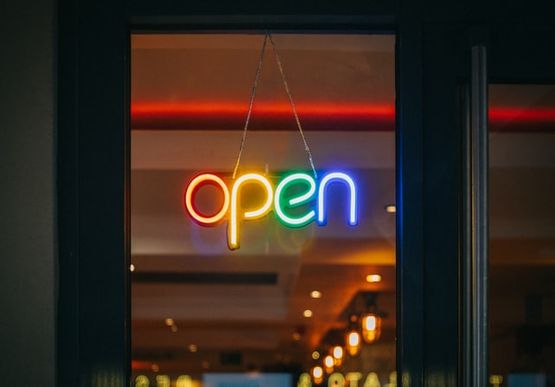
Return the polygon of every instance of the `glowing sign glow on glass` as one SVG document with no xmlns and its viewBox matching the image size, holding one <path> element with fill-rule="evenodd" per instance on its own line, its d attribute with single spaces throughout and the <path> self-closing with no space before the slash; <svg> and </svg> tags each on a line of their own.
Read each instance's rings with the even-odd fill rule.
<svg viewBox="0 0 555 387">
<path fill-rule="evenodd" d="M 231 187 L 231 192 L 221 177 L 211 173 L 200 174 L 192 179 L 185 190 L 184 201 L 186 211 L 195 222 L 203 226 L 214 226 L 227 218 L 228 245 L 231 250 L 240 248 L 240 224 L 242 220 L 254 220 L 262 218 L 272 211 L 272 206 L 278 220 L 287 227 L 296 228 L 305 226 L 316 220 L 317 225 L 326 226 L 327 219 L 326 208 L 330 205 L 326 199 L 328 188 L 332 183 L 342 183 L 348 190 L 347 223 L 351 226 L 358 225 L 357 189 L 354 178 L 343 172 L 329 172 L 318 182 L 309 174 L 301 172 L 295 172 L 284 176 L 278 183 L 275 192 L 271 183 L 268 178 L 261 174 L 255 173 L 248 173 L 240 176 L 233 180 Z M 216 186 L 223 194 L 223 200 L 220 210 L 211 215 L 202 214 L 194 205 L 196 192 L 203 186 L 208 184 Z M 262 189 L 265 199 L 257 208 L 243 211 L 240 207 L 240 197 L 243 186 L 249 184 L 256 184 Z M 298 215 L 291 214 L 292 209 L 309 204 L 312 200 L 316 200 L 316 208 L 307 208 L 305 213 Z M 302 188 L 300 193 L 291 194 L 289 189 L 294 186 Z"/>
</svg>

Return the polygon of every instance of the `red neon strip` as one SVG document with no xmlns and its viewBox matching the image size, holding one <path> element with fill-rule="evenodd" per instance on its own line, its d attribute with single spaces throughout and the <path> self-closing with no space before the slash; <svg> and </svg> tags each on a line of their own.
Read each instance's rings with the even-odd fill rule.
<svg viewBox="0 0 555 387">
<path fill-rule="evenodd" d="M 195 115 L 215 114 L 220 115 L 245 115 L 247 112 L 247 103 L 153 103 L 137 102 L 132 105 L 131 111 L 133 117 L 176 115 L 190 116 Z M 321 104 L 297 104 L 296 107 L 299 113 L 309 116 L 328 116 L 332 115 L 351 116 L 379 116 L 385 118 L 394 118 L 395 110 L 393 105 L 369 105 L 357 104 L 341 105 L 335 104 L 323 103 Z M 285 114 L 292 115 L 291 106 L 285 103 L 255 103 L 252 111 L 265 115 L 278 115 Z"/>
<path fill-rule="evenodd" d="M 132 360 L 131 363 L 131 368 L 134 370 L 150 370 L 152 365 L 152 363 L 150 362 L 138 360 Z"/>
<path fill-rule="evenodd" d="M 530 122 L 539 121 L 551 121 L 555 122 L 555 108 L 533 108 L 533 109 L 518 107 L 494 107 L 490 109 L 489 115 L 489 119 L 493 121 L 510 121 L 514 120 Z"/>
<path fill-rule="evenodd" d="M 242 129 L 247 112 L 247 103 L 220 102 L 216 103 L 182 103 L 137 102 L 132 104 L 131 112 L 132 128 L 138 129 Z M 330 129 L 357 130 L 362 128 L 378 130 L 394 130 L 395 110 L 393 105 L 380 105 L 346 104 L 342 105 L 326 103 L 317 104 L 301 104 L 295 105 L 304 125 L 309 130 L 323 130 Z M 296 129 L 290 105 L 286 103 L 276 103 L 258 102 L 253 106 L 252 125 L 253 130 L 259 129 L 292 130 Z"/>
<path fill-rule="evenodd" d="M 247 103 L 224 102 L 133 102 L 131 109 L 131 120 L 133 129 L 208 129 L 241 130 L 247 113 Z M 395 129 L 395 105 L 311 103 L 300 103 L 296 106 L 304 127 L 308 130 L 365 130 L 388 131 Z M 555 131 L 555 108 L 529 108 L 505 106 L 492 106 L 489 113 L 490 129 L 494 131 Z M 255 102 L 253 110 L 251 129 L 295 130 L 290 104 L 281 103 Z"/>
<path fill-rule="evenodd" d="M 490 130 L 497 132 L 555 132 L 555 108 L 537 107 L 532 108 L 519 106 L 494 106 L 490 108 L 488 117 L 489 121 Z"/>
</svg>

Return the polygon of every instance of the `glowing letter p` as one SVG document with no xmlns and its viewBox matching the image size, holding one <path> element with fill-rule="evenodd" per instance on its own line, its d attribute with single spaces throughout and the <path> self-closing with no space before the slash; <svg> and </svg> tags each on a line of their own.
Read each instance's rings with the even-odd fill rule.
<svg viewBox="0 0 555 387">
<path fill-rule="evenodd" d="M 245 211 L 241 218 L 246 219 L 255 219 L 260 218 L 267 214 L 271 209 L 273 198 L 273 190 L 271 184 L 264 176 L 255 173 L 251 173 L 240 176 L 233 184 L 231 196 L 231 206 L 229 223 L 228 228 L 228 242 L 229 248 L 233 250 L 239 248 L 239 232 L 238 228 L 239 218 L 239 195 L 240 187 L 245 183 L 250 183 L 252 182 L 260 184 L 266 191 L 267 198 L 264 204 L 259 209 L 250 211 Z"/>
</svg>

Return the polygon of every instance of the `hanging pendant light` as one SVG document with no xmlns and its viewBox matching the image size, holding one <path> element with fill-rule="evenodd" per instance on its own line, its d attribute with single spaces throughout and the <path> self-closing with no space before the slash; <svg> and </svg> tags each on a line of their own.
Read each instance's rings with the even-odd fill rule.
<svg viewBox="0 0 555 387">
<path fill-rule="evenodd" d="M 334 361 L 336 367 L 339 367 L 343 363 L 344 351 L 342 346 L 338 345 L 337 345 L 332 348 L 332 354 Z"/>
<path fill-rule="evenodd" d="M 347 332 L 346 337 L 346 350 L 349 354 L 351 356 L 356 356 L 360 352 L 361 346 L 361 339 L 360 334 L 357 329 L 352 329 Z"/>
<path fill-rule="evenodd" d="M 316 366 L 311 369 L 311 374 L 314 384 L 321 384 L 323 381 L 324 373 L 322 367 L 318 366 Z"/>
<path fill-rule="evenodd" d="M 378 311 L 377 304 L 377 300 L 378 294 L 373 292 L 366 294 L 365 300 L 366 306 L 366 311 L 361 316 L 361 329 L 363 341 L 367 343 L 371 344 L 375 342 L 379 339 L 381 332 L 381 323 L 382 318 Z"/>
<path fill-rule="evenodd" d="M 345 334 L 345 349 L 347 353 L 351 356 L 356 356 L 360 351 L 362 343 L 361 337 L 358 326 L 357 321 L 358 319 L 356 315 L 350 315 L 350 325 Z"/>
<path fill-rule="evenodd" d="M 335 360 L 334 362 L 334 358 L 332 355 L 328 355 L 324 357 L 323 361 L 324 369 L 327 374 L 331 374 L 334 370 Z"/>
<path fill-rule="evenodd" d="M 380 336 L 381 332 L 381 317 L 375 313 L 371 312 L 363 315 L 361 319 L 362 337 L 366 343 L 371 344 L 378 340 Z"/>
</svg>

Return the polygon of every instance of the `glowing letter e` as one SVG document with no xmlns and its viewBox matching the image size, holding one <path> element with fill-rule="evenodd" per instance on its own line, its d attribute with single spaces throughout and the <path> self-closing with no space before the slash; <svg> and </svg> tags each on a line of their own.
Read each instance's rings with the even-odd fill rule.
<svg viewBox="0 0 555 387">
<path fill-rule="evenodd" d="M 342 181 L 348 186 L 350 195 L 348 222 L 351 226 L 357 225 L 358 221 L 356 204 L 357 202 L 356 187 L 352 178 L 347 174 L 340 172 L 333 172 L 326 175 L 320 182 L 318 196 L 318 225 L 325 225 L 327 221 L 325 211 L 325 196 L 327 184 L 336 181 Z"/>
<path fill-rule="evenodd" d="M 306 225 L 314 219 L 315 215 L 315 211 L 311 210 L 303 216 L 294 218 L 287 215 L 284 209 L 285 205 L 292 206 L 303 204 L 309 201 L 313 196 L 316 190 L 316 184 L 313 178 L 307 174 L 303 173 L 295 173 L 284 178 L 278 185 L 275 192 L 275 200 L 274 198 L 275 211 L 279 219 L 286 225 L 292 227 L 301 227 Z M 309 188 L 307 192 L 301 195 L 288 200 L 282 199 L 282 194 L 286 187 L 299 182 L 303 182 L 308 185 Z"/>
<path fill-rule="evenodd" d="M 245 183 L 250 183 L 252 182 L 260 184 L 266 191 L 267 198 L 264 204 L 259 209 L 251 211 L 245 211 L 241 218 L 246 219 L 255 219 L 260 218 L 267 214 L 271 209 L 273 198 L 273 190 L 271 184 L 264 176 L 254 173 L 250 173 L 241 176 L 235 181 L 232 188 L 230 216 L 228 228 L 228 242 L 229 248 L 233 250 L 239 248 L 239 233 L 238 229 L 239 215 L 239 191 L 241 186 Z"/>
</svg>

